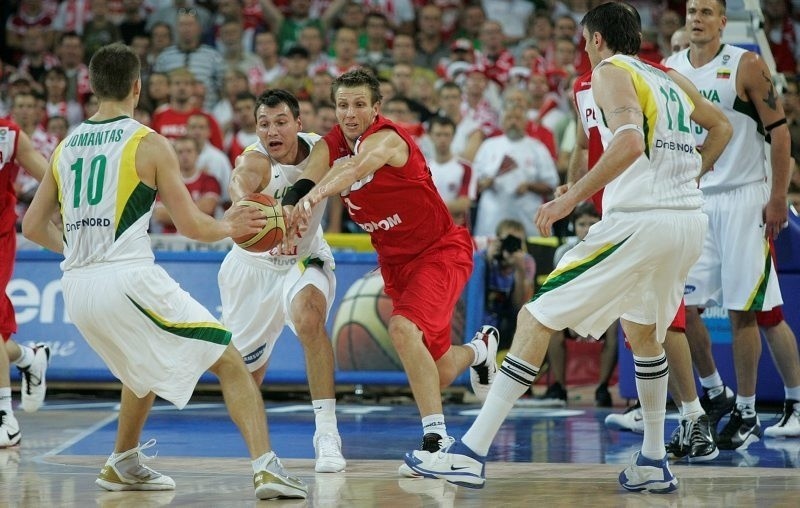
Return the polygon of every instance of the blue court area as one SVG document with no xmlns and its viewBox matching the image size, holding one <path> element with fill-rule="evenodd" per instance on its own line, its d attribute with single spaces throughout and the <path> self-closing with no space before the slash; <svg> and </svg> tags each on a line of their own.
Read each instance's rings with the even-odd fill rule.
<svg viewBox="0 0 800 508">
<path fill-rule="evenodd" d="M 527 463 L 596 464 L 627 464 L 631 455 L 641 446 L 641 434 L 606 430 L 604 420 L 611 410 L 586 407 L 558 409 L 516 407 L 501 428 L 490 452 L 490 460 Z M 248 456 L 244 443 L 222 403 L 193 403 L 181 412 L 166 404 L 156 404 L 146 426 L 141 440 L 157 439 L 158 443 L 152 450 L 164 457 L 180 457 L 239 458 Z M 400 462 L 404 453 L 419 446 L 421 430 L 416 407 L 410 404 L 392 405 L 339 404 L 337 410 L 344 455 L 350 460 L 388 459 Z M 308 403 L 268 403 L 268 418 L 273 449 L 284 459 L 302 459 L 315 457 L 311 441 L 314 431 L 313 411 Z M 715 466 L 789 468 L 800 468 L 800 439 L 767 439 L 750 446 L 746 452 L 720 451 L 720 457 L 706 464 Z M 57 451 L 56 455 L 81 455 L 106 456 L 113 447 L 117 420 L 110 418 L 81 434 Z M 479 410 L 476 405 L 452 404 L 445 408 L 449 434 L 462 436 Z M 56 402 L 44 406 L 42 412 L 66 409 L 77 411 L 98 409 L 98 404 L 67 404 Z M 667 439 L 677 425 L 677 414 L 667 414 L 665 433 Z M 760 412 L 762 427 L 773 424 L 779 416 L 774 412 Z"/>
</svg>

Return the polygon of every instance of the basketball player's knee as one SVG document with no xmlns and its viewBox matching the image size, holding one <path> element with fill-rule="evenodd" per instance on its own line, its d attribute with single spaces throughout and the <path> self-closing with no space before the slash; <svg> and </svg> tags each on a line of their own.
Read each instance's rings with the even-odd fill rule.
<svg viewBox="0 0 800 508">
<path fill-rule="evenodd" d="M 389 323 L 388 332 L 395 348 L 403 348 L 417 335 L 421 338 L 421 331 L 409 320 L 400 316 L 393 316 Z"/>
<path fill-rule="evenodd" d="M 232 344 L 229 344 L 221 356 L 209 369 L 209 371 L 218 376 L 218 377 L 227 370 L 240 367 L 244 368 L 243 358 Z"/>
<path fill-rule="evenodd" d="M 312 343 L 317 340 L 323 339 L 327 339 L 324 328 L 324 323 L 320 316 L 316 314 L 304 314 L 293 320 L 294 327 L 299 340 L 305 345 Z"/>
</svg>

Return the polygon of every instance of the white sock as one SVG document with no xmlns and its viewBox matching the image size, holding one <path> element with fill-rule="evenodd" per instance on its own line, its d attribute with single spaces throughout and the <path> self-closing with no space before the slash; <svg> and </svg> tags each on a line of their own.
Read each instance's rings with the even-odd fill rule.
<svg viewBox="0 0 800 508">
<path fill-rule="evenodd" d="M 791 400 L 800 401 L 800 386 L 795 387 L 791 388 L 785 386 L 784 388 L 785 394 L 785 398 Z"/>
<path fill-rule="evenodd" d="M 736 396 L 736 406 L 741 412 L 743 417 L 750 418 L 756 414 L 755 410 L 755 406 L 756 396 L 742 396 L 738 394 Z"/>
<path fill-rule="evenodd" d="M 251 462 L 253 468 L 254 474 L 255 474 L 262 470 L 266 468 L 267 464 L 271 461 L 274 456 L 275 458 L 275 454 L 273 451 L 269 451 Z"/>
<path fill-rule="evenodd" d="M 668 375 L 669 369 L 664 351 L 659 356 L 651 357 L 642 357 L 634 355 L 634 359 L 637 391 L 642 408 L 644 427 L 644 435 L 641 453 L 644 457 L 655 460 L 660 460 L 667 454 L 664 445 L 664 425 Z"/>
<path fill-rule="evenodd" d="M 448 437 L 444 415 L 442 414 L 433 414 L 422 417 L 423 435 L 430 433 L 434 433 L 439 435 L 443 438 Z"/>
<path fill-rule="evenodd" d="M 705 414 L 705 413 L 699 401 L 699 398 L 696 397 L 693 401 L 687 402 L 683 402 L 682 406 L 683 410 L 682 416 L 684 419 L 688 419 L 692 421 L 696 421 L 699 417 Z"/>
<path fill-rule="evenodd" d="M 483 405 L 475 421 L 462 439 L 463 443 L 479 455 L 486 456 L 493 440 L 498 430 L 518 399 L 529 389 L 540 369 L 508 353 L 505 358 Z"/>
<path fill-rule="evenodd" d="M 708 391 L 708 395 L 713 398 L 721 393 L 724 388 L 724 384 L 717 369 L 709 376 L 700 378 L 701 386 Z"/>
<path fill-rule="evenodd" d="M 481 339 L 474 339 L 465 345 L 472 349 L 474 353 L 474 359 L 470 366 L 477 366 L 482 364 L 486 362 L 488 354 L 487 346 L 485 342 Z"/>
<path fill-rule="evenodd" d="M 315 415 L 315 424 L 317 433 L 329 433 L 338 434 L 337 422 L 335 410 L 336 404 L 336 399 L 319 399 L 315 400 L 312 400 L 312 405 Z"/>
<path fill-rule="evenodd" d="M 34 350 L 30 347 L 18 344 L 21 352 L 20 356 L 17 360 L 13 362 L 15 366 L 22 368 L 26 368 L 30 366 L 34 358 Z"/>
<path fill-rule="evenodd" d="M 12 402 L 11 387 L 5 387 L 0 389 L 0 411 L 5 411 L 9 415 L 13 415 Z M 1 348 L 5 346 L 0 345 Z"/>
</svg>

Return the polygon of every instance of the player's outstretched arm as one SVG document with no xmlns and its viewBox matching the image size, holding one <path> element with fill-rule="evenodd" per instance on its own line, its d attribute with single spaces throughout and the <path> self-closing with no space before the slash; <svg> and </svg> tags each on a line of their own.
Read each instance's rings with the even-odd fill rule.
<svg viewBox="0 0 800 508">
<path fill-rule="evenodd" d="M 162 202 L 168 210 L 179 233 L 191 239 L 206 242 L 212 242 L 231 236 L 240 236 L 257 233 L 267 222 L 255 208 L 247 207 L 233 206 L 227 211 L 223 220 L 217 220 L 201 211 L 193 201 L 185 185 L 181 179 L 177 157 L 170 143 L 161 135 L 153 133 L 145 137 L 137 150 L 136 165 L 140 177 L 145 184 L 153 184 L 158 191 Z"/>
<path fill-rule="evenodd" d="M 249 194 L 260 192 L 268 185 L 271 174 L 271 166 L 270 159 L 262 153 L 255 151 L 250 151 L 244 153 L 238 157 L 236 166 L 233 170 L 229 187 L 229 194 L 232 202 L 237 202 Z"/>
<path fill-rule="evenodd" d="M 409 148 L 405 141 L 392 129 L 382 129 L 366 138 L 361 145 L 357 154 L 352 157 L 337 161 L 308 194 L 304 198 L 312 207 L 326 197 L 338 194 L 351 186 L 356 182 L 365 178 L 387 164 L 397 167 L 404 165 L 408 160 Z"/>
<path fill-rule="evenodd" d="M 703 143 L 701 154 L 702 161 L 700 177 L 712 168 L 715 162 L 723 152 L 732 135 L 733 131 L 731 124 L 723 112 L 700 93 L 693 83 L 677 71 L 670 69 L 667 73 L 689 97 L 694 104 L 694 109 L 691 115 L 691 120 L 707 130 L 707 135 Z"/>
</svg>

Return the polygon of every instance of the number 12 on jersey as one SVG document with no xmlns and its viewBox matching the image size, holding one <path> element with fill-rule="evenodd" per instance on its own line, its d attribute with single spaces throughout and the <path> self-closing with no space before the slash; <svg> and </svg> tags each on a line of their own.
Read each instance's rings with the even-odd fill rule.
<svg viewBox="0 0 800 508">
<path fill-rule="evenodd" d="M 690 128 L 685 109 L 681 94 L 674 88 L 670 86 L 667 91 L 664 87 L 659 87 L 660 92 L 664 96 L 666 104 L 665 108 L 667 115 L 668 129 L 688 133 L 690 132 Z M 677 104 L 677 125 L 674 125 L 673 116 L 675 105 L 673 104 Z"/>
</svg>

